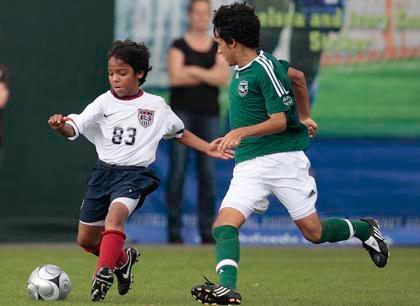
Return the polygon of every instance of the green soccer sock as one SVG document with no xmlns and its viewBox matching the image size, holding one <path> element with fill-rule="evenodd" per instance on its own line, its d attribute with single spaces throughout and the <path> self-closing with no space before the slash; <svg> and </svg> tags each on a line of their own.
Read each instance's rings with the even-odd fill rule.
<svg viewBox="0 0 420 306">
<path fill-rule="evenodd" d="M 236 289 L 237 275 L 238 264 L 240 257 L 240 253 L 239 234 L 237 228 L 227 225 L 216 227 L 213 230 L 213 236 L 216 242 L 216 270 L 219 275 L 219 280 L 220 284 L 228 288 L 232 289 Z"/>
<path fill-rule="evenodd" d="M 358 238 L 362 241 L 367 241 L 365 240 L 369 239 L 371 231 L 371 225 L 368 223 L 364 221 L 356 220 L 352 220 L 351 223 L 353 227 L 354 231 L 354 236 Z"/>
<path fill-rule="evenodd" d="M 322 226 L 322 233 L 320 243 L 326 242 L 330 242 L 332 243 L 336 242 L 350 239 L 354 236 L 358 238 L 362 241 L 364 241 L 368 239 L 370 235 L 370 226 L 367 222 L 361 221 L 352 221 L 345 219 L 332 217 L 326 219 L 321 222 Z"/>
</svg>

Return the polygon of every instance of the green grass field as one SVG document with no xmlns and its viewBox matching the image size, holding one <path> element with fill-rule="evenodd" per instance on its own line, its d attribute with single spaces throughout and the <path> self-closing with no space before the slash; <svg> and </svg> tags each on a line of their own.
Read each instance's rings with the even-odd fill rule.
<svg viewBox="0 0 420 306">
<path fill-rule="evenodd" d="M 393 248 L 389 265 L 384 269 L 375 268 L 362 248 L 334 248 L 318 246 L 313 248 L 244 248 L 241 255 L 239 288 L 243 298 L 243 305 L 263 306 L 268 305 L 420 305 L 420 248 Z M 91 274 L 95 264 L 95 258 L 72 245 L 53 245 L 43 245 L 0 246 L 1 273 L 0 278 L 0 305 L 85 305 L 92 305 L 89 298 Z M 193 285 L 202 282 L 202 273 L 212 279 L 217 280 L 213 267 L 213 249 L 209 247 L 182 247 L 148 246 L 139 248 L 142 254 L 142 260 L 134 267 L 135 280 L 132 291 L 126 296 L 119 296 L 115 287 L 111 289 L 102 305 L 201 305 L 193 300 L 189 292 Z M 26 281 L 31 271 L 37 266 L 47 263 L 60 265 L 70 276 L 72 283 L 72 292 L 67 300 L 58 302 L 30 301 L 26 293 Z"/>
<path fill-rule="evenodd" d="M 322 68 L 319 80 L 319 91 L 313 109 L 313 116 L 319 124 L 319 136 L 334 137 L 340 136 L 349 137 L 420 137 L 420 60 L 401 60 L 393 61 L 353 65 L 330 68 Z"/>
</svg>

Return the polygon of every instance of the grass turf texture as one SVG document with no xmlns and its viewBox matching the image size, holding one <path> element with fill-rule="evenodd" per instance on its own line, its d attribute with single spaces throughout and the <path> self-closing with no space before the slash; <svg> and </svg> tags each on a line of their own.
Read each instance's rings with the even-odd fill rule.
<svg viewBox="0 0 420 306">
<path fill-rule="evenodd" d="M 420 275 L 417 270 L 420 265 L 420 248 L 392 248 L 391 263 L 384 269 L 377 269 L 362 248 L 341 248 L 315 247 L 313 248 L 243 248 L 241 256 L 239 288 L 243 298 L 243 305 L 261 306 L 266 305 L 419 305 L 419 293 Z M 0 277 L 0 305 L 47 305 L 93 305 L 89 298 L 92 272 L 95 265 L 94 256 L 83 252 L 73 245 L 34 245 L 9 246 L 5 245 L 0 247 L 1 272 Z M 135 281 L 132 291 L 122 297 L 118 295 L 115 282 L 102 305 L 201 305 L 192 299 L 189 291 L 192 286 L 203 282 L 201 273 L 216 281 L 213 260 L 213 247 L 180 247 L 148 246 L 139 248 L 143 258 L 134 268 Z M 67 272 L 72 282 L 72 291 L 67 300 L 58 302 L 30 301 L 26 293 L 26 282 L 30 273 L 35 267 L 47 263 L 57 264 Z"/>
<path fill-rule="evenodd" d="M 401 60 L 394 61 L 360 64 L 330 68 L 322 68 L 319 77 L 319 91 L 313 109 L 313 116 L 319 124 L 319 136 L 330 137 L 342 136 L 347 137 L 407 137 L 412 138 L 420 136 L 420 88 L 419 84 L 420 74 L 420 60 Z"/>
</svg>

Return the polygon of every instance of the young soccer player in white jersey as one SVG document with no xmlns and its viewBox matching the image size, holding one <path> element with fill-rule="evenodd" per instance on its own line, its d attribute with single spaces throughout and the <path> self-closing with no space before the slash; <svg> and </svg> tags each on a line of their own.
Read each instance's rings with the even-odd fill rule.
<svg viewBox="0 0 420 306">
<path fill-rule="evenodd" d="M 124 223 L 133 211 L 142 205 L 145 196 L 156 189 L 159 184 L 159 178 L 147 167 L 155 161 L 156 151 L 160 140 L 174 138 L 179 142 L 216 158 L 227 159 L 232 158 L 232 152 L 217 150 L 217 146 L 208 143 L 185 129 L 183 123 L 173 112 L 161 97 L 147 93 L 139 87 L 145 82 L 148 73 L 151 69 L 149 65 L 149 51 L 145 45 L 126 40 L 114 42 L 108 54 L 108 72 L 111 89 L 98 97 L 79 114 L 64 116 L 58 113 L 48 119 L 49 126 L 72 141 L 82 134 L 95 145 L 98 156 L 98 160 L 93 168 L 81 209 L 77 241 L 81 247 L 99 257 L 91 291 L 91 301 L 102 301 L 113 282 L 114 274 L 118 281 L 118 292 L 122 295 L 128 293 L 132 280 L 132 266 L 138 260 L 139 254 L 135 248 L 124 249 Z"/>
<path fill-rule="evenodd" d="M 258 18 L 252 8 L 242 3 L 220 6 L 213 18 L 215 39 L 218 44 L 218 49 L 230 66 L 235 66 L 229 92 L 230 108 L 229 113 L 232 130 L 223 137 L 219 144 L 220 149 L 235 148 L 235 158 L 236 164 L 229 189 L 223 200 L 213 228 L 213 235 L 216 242 L 216 271 L 219 275 L 219 284 L 208 283 L 192 287 L 191 293 L 197 300 L 208 305 L 236 305 L 241 303 L 241 297 L 236 287 L 238 266 L 240 254 L 238 230 L 253 212 L 263 213 L 269 206 L 267 197 L 273 193 L 287 209 L 290 215 L 305 238 L 312 243 L 337 242 L 349 239 L 354 236 L 360 240 L 369 253 L 375 265 L 382 268 L 388 263 L 389 249 L 383 238 L 377 221 L 371 218 L 366 218 L 359 220 L 350 220 L 339 218 L 329 218 L 320 220 L 315 207 L 317 192 L 315 180 L 308 174 L 310 163 L 304 152 L 309 144 L 309 135 L 314 136 L 317 126 L 310 116 L 309 103 L 305 81 L 300 72 L 290 67 L 287 62 L 278 60 L 271 55 L 258 49 L 260 25 Z"/>
</svg>

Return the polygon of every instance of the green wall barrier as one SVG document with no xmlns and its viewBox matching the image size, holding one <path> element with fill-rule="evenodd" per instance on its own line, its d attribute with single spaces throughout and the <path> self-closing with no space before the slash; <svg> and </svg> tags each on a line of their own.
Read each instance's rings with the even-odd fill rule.
<svg viewBox="0 0 420 306">
<path fill-rule="evenodd" d="M 79 112 L 97 96 L 108 88 L 106 66 L 106 53 L 113 39 L 114 1 L 55 1 L 51 0 L 35 1 L 26 1 L 19 0 L 2 2 L 0 18 L 0 62 L 9 68 L 11 97 L 5 112 L 5 138 L 4 157 L 0 166 L 0 241 L 34 241 L 75 240 L 79 208 L 84 191 L 87 178 L 95 158 L 94 148 L 83 139 L 72 144 L 49 129 L 47 121 L 51 114 Z"/>
</svg>

